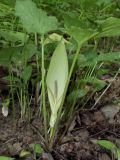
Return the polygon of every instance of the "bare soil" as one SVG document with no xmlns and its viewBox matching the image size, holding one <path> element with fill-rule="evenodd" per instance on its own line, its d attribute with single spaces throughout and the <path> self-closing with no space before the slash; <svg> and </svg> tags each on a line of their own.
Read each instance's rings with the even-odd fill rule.
<svg viewBox="0 0 120 160">
<path fill-rule="evenodd" d="M 111 141 L 115 143 L 120 148 L 120 111 L 115 109 L 118 108 L 118 104 L 113 103 L 119 99 L 120 93 L 120 78 L 117 78 L 110 88 L 102 98 L 97 107 L 93 110 L 87 109 L 81 110 L 75 117 L 70 126 L 66 135 L 62 139 L 61 143 L 55 147 L 51 153 L 45 153 L 40 157 L 38 157 L 38 160 L 113 160 L 115 159 L 111 153 L 94 143 L 94 140 L 99 139 L 106 139 Z M 41 125 L 40 120 L 36 115 L 34 118 L 29 124 L 25 121 L 21 120 L 19 113 L 17 113 L 15 121 L 13 121 L 12 113 L 11 112 L 7 118 L 3 116 L 0 108 L 0 155 L 15 157 L 18 160 L 19 160 L 19 153 L 23 150 L 30 150 L 30 144 L 35 143 L 41 143 L 41 133 L 40 135 L 42 129 Z M 110 110 L 109 114 L 106 114 L 105 110 L 109 111 Z M 33 160 L 29 157 L 24 160 Z M 112 107 L 112 112 L 111 110 Z"/>
</svg>

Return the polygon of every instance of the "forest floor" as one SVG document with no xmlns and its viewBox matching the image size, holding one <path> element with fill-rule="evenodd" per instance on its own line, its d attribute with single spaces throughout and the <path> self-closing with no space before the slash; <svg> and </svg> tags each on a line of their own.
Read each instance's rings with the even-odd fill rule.
<svg viewBox="0 0 120 160">
<path fill-rule="evenodd" d="M 120 118 L 119 105 L 114 103 L 114 102 L 120 98 L 120 77 L 118 77 L 111 86 L 102 98 L 98 104 L 95 109 L 87 109 L 82 110 L 78 113 L 76 115 L 70 126 L 66 135 L 62 139 L 61 144 L 57 145 L 54 149 L 50 157 L 47 153 L 38 158 L 38 160 L 53 160 L 51 159 L 58 160 L 115 160 L 111 154 L 111 153 L 95 144 L 95 140 L 100 139 L 104 139 L 109 140 L 115 143 L 120 148 Z M 11 113 L 7 118 L 3 116 L 0 108 L 0 155 L 9 156 L 14 157 L 19 160 L 19 154 L 22 149 L 29 150 L 29 145 L 33 143 L 41 143 L 40 136 L 40 129 L 41 127 L 39 118 L 36 116 L 29 124 L 21 120 L 19 113 L 17 114 L 14 127 Z M 30 157 L 24 160 L 32 160 Z"/>
</svg>

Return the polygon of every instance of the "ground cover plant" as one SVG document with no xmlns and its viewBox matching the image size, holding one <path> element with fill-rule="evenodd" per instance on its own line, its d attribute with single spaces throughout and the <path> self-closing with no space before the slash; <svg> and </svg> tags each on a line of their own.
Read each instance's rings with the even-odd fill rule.
<svg viewBox="0 0 120 160">
<path fill-rule="evenodd" d="M 81 153 L 81 148 L 76 155 L 69 155 L 69 150 L 66 155 L 62 156 L 62 151 L 58 151 L 58 147 L 62 146 L 65 153 L 63 145 L 71 141 L 72 137 L 69 139 L 67 136 L 68 142 L 64 142 L 65 137 L 69 134 L 74 133 L 74 128 L 80 129 L 84 123 L 86 129 L 88 124 L 93 123 L 89 119 L 86 125 L 85 120 L 92 114 L 98 114 L 95 124 L 102 127 L 98 122 L 108 125 L 114 125 L 114 118 L 119 112 L 119 91 L 117 90 L 110 99 L 108 94 L 109 103 L 114 103 L 118 107 L 103 107 L 104 101 L 104 96 L 116 81 L 119 76 L 120 69 L 119 66 L 120 54 L 119 50 L 120 20 L 119 16 L 120 10 L 120 6 L 119 1 L 105 0 L 107 1 L 97 0 L 76 0 L 62 1 L 56 0 L 49 1 L 40 0 L 36 1 L 28 0 L 19 0 L 7 1 L 0 1 L 0 20 L 1 22 L 0 29 L 0 86 L 1 126 L 4 121 L 10 122 L 13 135 L 24 134 L 31 134 L 31 131 L 26 132 L 24 127 L 28 126 L 29 130 L 32 129 L 32 134 L 29 138 L 27 137 L 24 143 L 18 141 L 14 143 L 14 137 L 6 141 L 6 137 L 0 140 L 3 147 L 7 146 L 5 153 L 1 150 L 0 155 L 0 160 L 9 159 L 28 159 L 26 158 L 35 159 L 63 159 L 91 159 L 91 155 L 86 153 Z M 80 114 L 85 115 L 84 110 L 89 111 L 82 123 L 80 119 Z M 18 149 L 15 153 L 9 149 L 13 146 Z M 93 159 L 103 159 L 99 156 L 94 154 Z M 94 146 L 99 147 L 93 141 L 89 140 Z M 35 140 L 28 139 L 32 136 L 35 136 Z M 5 130 L 1 127 L 0 135 Z M 107 159 L 113 158 L 109 153 Z M 118 117 L 115 125 L 119 125 Z M 79 131 L 84 138 L 84 132 Z M 77 142 L 81 141 L 75 139 L 72 141 Z M 108 137 L 96 137 L 104 139 Z M 98 120 L 98 116 L 103 118 Z M 104 123 L 107 119 L 108 124 Z M 8 142 L 13 139 L 11 144 Z M 99 108 L 100 111 L 95 111 Z M 103 109 L 99 106 L 101 105 Z"/>
<path fill-rule="evenodd" d="M 119 154 L 120 151 L 118 147 L 117 149 L 117 146 L 111 142 L 106 140 L 97 140 L 97 143 L 103 147 L 104 147 L 112 152 L 112 155 L 113 153 L 115 157 L 119 160 L 120 158 L 120 152 Z"/>
</svg>

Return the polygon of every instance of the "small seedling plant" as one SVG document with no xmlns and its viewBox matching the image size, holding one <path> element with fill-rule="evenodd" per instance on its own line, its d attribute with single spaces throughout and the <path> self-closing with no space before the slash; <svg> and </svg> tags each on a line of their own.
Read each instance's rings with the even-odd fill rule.
<svg viewBox="0 0 120 160">
<path fill-rule="evenodd" d="M 25 158 L 30 157 L 34 160 L 37 160 L 37 156 L 38 157 L 43 153 L 43 149 L 42 149 L 40 144 L 30 144 L 29 147 L 30 151 L 22 150 L 19 155 L 20 158 Z"/>
<path fill-rule="evenodd" d="M 96 143 L 97 144 L 106 149 L 107 150 L 109 150 L 114 156 L 117 160 L 120 160 L 120 150 L 115 144 L 110 141 L 106 140 L 97 140 Z"/>
</svg>

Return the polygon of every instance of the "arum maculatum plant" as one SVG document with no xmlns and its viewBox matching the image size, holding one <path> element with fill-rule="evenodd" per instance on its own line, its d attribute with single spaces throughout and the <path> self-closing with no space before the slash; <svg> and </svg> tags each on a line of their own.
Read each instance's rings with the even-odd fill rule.
<svg viewBox="0 0 120 160">
<path fill-rule="evenodd" d="M 118 19 L 114 18 L 108 18 L 107 20 L 102 22 L 101 26 L 102 30 L 100 32 L 98 27 L 96 30 L 94 30 L 90 28 L 86 29 L 80 28 L 82 27 L 70 26 L 69 22 L 67 22 L 68 26 L 65 26 L 66 30 L 67 33 L 76 40 L 77 44 L 77 47 L 76 52 L 69 72 L 68 74 L 68 69 L 67 65 L 68 65 L 67 59 L 67 55 L 65 50 L 65 46 L 63 44 L 63 41 L 60 42 L 55 51 L 51 60 L 51 61 L 47 76 L 47 83 L 48 95 L 50 103 L 52 114 L 51 113 L 50 126 L 51 130 L 50 139 L 50 148 L 52 148 L 55 136 L 56 131 L 58 126 L 58 121 L 59 123 L 62 113 L 62 109 L 64 102 L 66 94 L 73 71 L 74 68 L 78 57 L 80 53 L 80 50 L 84 43 L 85 43 L 91 39 L 96 38 L 98 38 L 106 36 L 110 37 L 112 36 L 116 36 L 116 34 L 115 30 L 117 30 L 117 34 L 119 32 L 119 28 L 117 23 Z M 59 69 L 60 65 L 63 69 L 61 70 Z M 59 57 L 60 52 L 61 52 L 61 56 Z M 113 22 L 114 20 L 114 24 L 113 26 Z M 63 60 L 64 57 L 64 62 Z M 63 54 L 63 58 L 62 56 Z"/>
<path fill-rule="evenodd" d="M 56 48 L 54 53 L 53 54 L 48 71 L 46 81 L 48 93 L 48 97 L 49 99 L 51 110 L 50 127 L 52 129 L 54 128 L 58 114 L 58 111 L 60 107 L 64 93 L 64 92 L 68 77 L 68 62 L 66 50 L 65 45 L 63 40 L 61 40 Z"/>
<path fill-rule="evenodd" d="M 62 116 L 63 106 L 67 91 L 72 74 L 77 60 L 80 52 L 80 50 L 84 43 L 88 42 L 90 39 L 97 38 L 115 36 L 117 31 L 117 35 L 120 35 L 120 20 L 116 18 L 112 17 L 100 22 L 95 22 L 99 25 L 95 27 L 97 28 L 96 29 L 88 28 L 83 28 L 80 26 L 76 25 L 75 21 L 73 19 L 67 18 L 69 16 L 64 16 L 65 28 L 66 33 L 71 37 L 75 39 L 77 43 L 77 47 L 76 52 L 74 55 L 73 61 L 71 66 L 68 72 L 68 62 L 67 53 L 65 45 L 65 40 L 61 38 L 56 38 L 60 40 L 59 41 L 57 46 L 52 56 L 48 70 L 46 76 L 45 63 L 45 58 L 44 58 L 46 43 L 45 38 L 49 32 L 55 32 L 55 30 L 58 30 L 58 22 L 56 18 L 52 16 L 48 16 L 46 12 L 42 10 L 37 8 L 35 4 L 32 0 L 16 0 L 15 14 L 19 17 L 23 26 L 29 34 L 30 33 L 39 34 L 40 37 L 41 51 L 37 63 L 38 64 L 41 71 L 42 93 L 42 107 L 44 131 L 45 140 L 48 145 L 50 150 L 54 147 L 53 146 L 55 139 L 58 127 L 58 125 L 60 121 Z M 46 109 L 46 92 L 47 90 L 51 113 L 49 120 L 48 111 L 47 113 L 48 106 Z"/>
<path fill-rule="evenodd" d="M 67 54 L 65 46 L 65 42 L 68 43 L 62 37 L 56 34 L 52 34 L 54 35 L 51 35 L 51 40 L 54 41 L 58 41 L 58 44 L 52 56 L 48 70 L 46 77 L 46 85 L 48 94 L 48 98 L 50 103 L 51 113 L 49 127 L 50 125 L 50 138 L 51 140 L 53 136 L 54 137 L 55 130 L 54 130 L 57 120 L 59 108 L 60 108 L 63 96 L 64 96 L 64 92 L 68 77 L 68 63 Z M 52 142 L 50 139 L 51 142 L 50 144 L 52 144 Z M 47 40 L 46 38 L 45 42 Z"/>
</svg>

